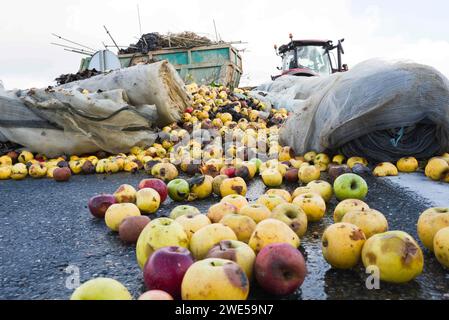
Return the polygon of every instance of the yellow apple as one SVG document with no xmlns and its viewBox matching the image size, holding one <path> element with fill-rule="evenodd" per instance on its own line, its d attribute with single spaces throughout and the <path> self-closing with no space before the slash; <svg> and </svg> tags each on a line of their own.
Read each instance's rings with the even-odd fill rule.
<svg viewBox="0 0 449 320">
<path fill-rule="evenodd" d="M 195 262 L 187 271 L 183 279 L 181 289 L 183 300 L 246 300 L 249 293 L 249 281 L 245 273 L 239 265 L 233 261 L 222 259 L 210 258 L 204 260 Z"/>
<path fill-rule="evenodd" d="M 119 227 L 123 220 L 128 217 L 135 216 L 140 216 L 141 214 L 139 208 L 135 204 L 129 203 L 117 203 L 112 205 L 106 210 L 105 217 L 105 222 L 108 227 L 113 231 L 118 232 Z"/>
<path fill-rule="evenodd" d="M 249 246 L 257 253 L 261 250 L 266 246 L 270 244 L 277 243 L 287 243 L 291 245 L 296 248 L 300 246 L 300 240 L 298 236 L 288 225 L 283 222 L 276 219 L 269 218 L 260 222 L 256 227 L 249 241 Z"/>
<path fill-rule="evenodd" d="M 362 230 L 353 224 L 345 223 L 338 223 L 332 225 L 325 230 L 322 237 L 322 249 L 323 255 L 327 262 L 335 268 L 340 269 L 349 269 L 355 267 L 360 260 L 362 249 L 366 239 Z"/>
<path fill-rule="evenodd" d="M 216 223 L 205 226 L 194 233 L 190 241 L 190 250 L 195 258 L 195 259 L 199 260 L 204 258 L 210 249 L 218 243 L 223 240 L 237 240 L 237 237 L 232 229 L 219 223 Z"/>
</svg>

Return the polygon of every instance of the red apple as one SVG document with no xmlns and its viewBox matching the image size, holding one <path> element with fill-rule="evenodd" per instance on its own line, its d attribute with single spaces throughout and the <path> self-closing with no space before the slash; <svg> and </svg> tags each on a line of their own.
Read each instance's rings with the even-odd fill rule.
<svg viewBox="0 0 449 320">
<path fill-rule="evenodd" d="M 260 286 L 266 291 L 275 295 L 288 295 L 294 293 L 303 283 L 307 272 L 306 263 L 301 253 L 291 245 L 286 243 L 277 243 L 266 246 L 257 255 L 254 269 L 256 278 Z"/>
<path fill-rule="evenodd" d="M 98 218 L 104 218 L 107 210 L 111 205 L 116 203 L 115 197 L 113 195 L 107 194 L 102 194 L 93 197 L 89 200 L 88 205 L 90 211 L 92 215 Z"/>
<path fill-rule="evenodd" d="M 120 223 L 119 228 L 119 234 L 120 238 L 123 242 L 132 244 L 136 243 L 142 231 L 151 220 L 148 216 L 131 216 L 126 218 Z"/>
<path fill-rule="evenodd" d="M 8 156 L 12 159 L 12 163 L 14 164 L 17 163 L 18 157 L 19 157 L 19 153 L 15 151 L 11 151 L 7 153 L 7 157 Z"/>
<path fill-rule="evenodd" d="M 331 183 L 333 183 L 339 176 L 344 174 L 347 173 L 351 173 L 351 169 L 346 165 L 345 164 L 341 165 L 330 164 L 328 170 L 328 175 Z"/>
<path fill-rule="evenodd" d="M 188 249 L 174 246 L 160 248 L 151 255 L 144 267 L 144 281 L 148 290 L 162 290 L 170 294 L 173 298 L 178 299 L 181 297 L 181 287 L 182 281 L 187 270 L 194 262 L 193 257 Z"/>
<path fill-rule="evenodd" d="M 60 168 L 58 168 L 54 169 L 53 173 L 53 177 L 55 181 L 60 182 L 64 182 L 69 180 L 71 176 L 71 172 L 70 168 L 64 167 Z"/>
<path fill-rule="evenodd" d="M 140 190 L 146 188 L 151 188 L 155 190 L 159 193 L 161 201 L 162 204 L 166 199 L 168 195 L 168 189 L 166 184 L 162 180 L 154 178 L 151 179 L 145 179 L 140 182 L 138 186 L 139 191 Z"/>
<path fill-rule="evenodd" d="M 233 167 L 227 167 L 222 170 L 222 174 L 226 175 L 230 178 L 234 178 L 236 175 L 236 169 Z"/>
<path fill-rule="evenodd" d="M 295 168 L 292 168 L 287 171 L 284 176 L 285 180 L 289 182 L 294 183 L 298 182 L 299 178 L 298 176 L 298 172 L 299 170 Z"/>
<path fill-rule="evenodd" d="M 137 300 L 173 300 L 173 297 L 169 294 L 163 291 L 159 290 L 151 290 L 142 294 Z"/>
</svg>

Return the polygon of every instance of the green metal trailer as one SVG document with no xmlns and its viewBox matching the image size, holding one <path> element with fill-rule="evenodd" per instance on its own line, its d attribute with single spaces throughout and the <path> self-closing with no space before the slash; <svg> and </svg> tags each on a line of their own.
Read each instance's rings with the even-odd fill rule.
<svg viewBox="0 0 449 320">
<path fill-rule="evenodd" d="M 122 54 L 118 55 L 122 68 L 133 66 L 140 63 L 146 63 L 166 60 L 170 62 L 176 69 L 187 85 L 188 84 L 194 82 L 198 84 L 210 84 L 214 83 L 231 87 L 238 87 L 242 72 L 242 59 L 237 49 L 229 44 L 217 44 L 213 45 L 189 48 L 167 48 L 155 51 L 151 51 L 147 54 L 138 53 L 132 54 Z M 90 61 L 90 57 L 82 59 L 80 71 L 84 71 L 88 66 Z"/>
</svg>

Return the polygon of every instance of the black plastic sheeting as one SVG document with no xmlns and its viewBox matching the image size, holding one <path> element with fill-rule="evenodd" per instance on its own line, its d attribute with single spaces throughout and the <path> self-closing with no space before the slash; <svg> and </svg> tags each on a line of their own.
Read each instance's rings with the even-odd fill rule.
<svg viewBox="0 0 449 320">
<path fill-rule="evenodd" d="M 348 157 L 357 156 L 362 155 L 372 162 L 379 162 L 386 161 L 395 162 L 403 157 L 409 156 L 413 156 L 419 159 L 427 159 L 437 154 L 443 153 L 447 150 L 441 150 L 441 144 L 438 137 L 436 125 L 425 123 L 419 123 L 417 125 L 403 128 L 399 128 L 388 130 L 377 131 L 353 140 L 345 144 L 337 151 Z"/>
</svg>

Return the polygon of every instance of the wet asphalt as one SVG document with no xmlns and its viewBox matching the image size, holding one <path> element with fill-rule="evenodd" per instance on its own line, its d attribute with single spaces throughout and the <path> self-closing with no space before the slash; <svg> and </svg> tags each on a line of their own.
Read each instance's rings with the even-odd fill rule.
<svg viewBox="0 0 449 320">
<path fill-rule="evenodd" d="M 72 277 L 79 269 L 80 281 L 84 282 L 94 277 L 112 277 L 123 283 L 136 298 L 145 290 L 141 273 L 135 258 L 135 247 L 123 244 L 115 233 L 111 232 L 102 221 L 91 216 L 87 208 L 88 198 L 99 193 L 112 193 L 120 184 L 127 183 L 137 186 L 140 180 L 147 177 L 144 173 L 134 174 L 122 174 L 110 175 L 73 176 L 69 183 L 58 183 L 48 179 L 34 180 L 29 178 L 23 181 L 0 181 L 0 299 L 68 299 L 73 291 L 65 286 L 72 283 Z M 334 198 L 328 206 L 328 214 L 321 222 L 309 225 L 308 233 L 302 240 L 301 250 L 306 257 L 308 274 L 303 285 L 295 294 L 280 299 L 449 299 L 449 271 L 443 269 L 430 252 L 424 249 L 425 267 L 422 275 L 408 284 L 400 285 L 381 283 L 380 290 L 368 290 L 365 285 L 366 275 L 362 266 L 350 271 L 333 270 L 322 257 L 320 236 L 326 227 L 332 223 L 332 212 L 337 202 Z M 370 206 L 384 213 L 389 221 L 390 230 L 402 230 L 408 232 L 417 240 L 416 223 L 420 213 L 432 205 L 410 192 L 370 176 L 367 180 L 369 187 L 369 193 L 366 201 Z M 264 184 L 258 179 L 249 184 L 248 199 L 253 201 L 266 190 Z M 252 283 L 250 299 L 269 299 L 276 298 L 266 294 Z M 219 202 L 218 197 L 192 203 L 204 213 L 212 203 Z M 158 216 L 168 215 L 172 208 L 179 204 L 168 199 L 158 212 Z M 286 189 L 293 190 L 297 185 L 286 185 Z"/>
</svg>

